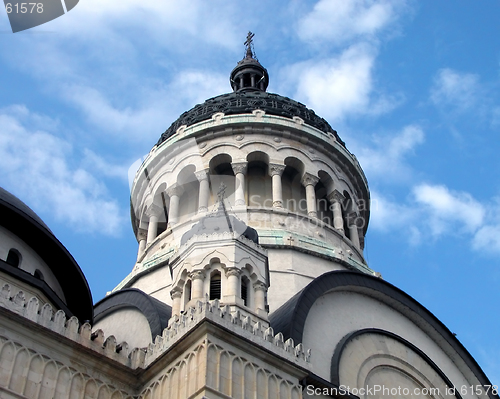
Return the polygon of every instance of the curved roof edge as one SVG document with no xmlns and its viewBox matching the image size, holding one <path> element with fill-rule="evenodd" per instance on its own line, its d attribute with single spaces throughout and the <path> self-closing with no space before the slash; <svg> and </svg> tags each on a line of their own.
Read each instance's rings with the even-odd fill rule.
<svg viewBox="0 0 500 399">
<path fill-rule="evenodd" d="M 163 331 L 168 325 L 168 321 L 171 316 L 171 307 L 140 290 L 135 288 L 126 288 L 113 293 L 100 300 L 94 307 L 95 311 L 94 322 L 97 322 L 104 318 L 108 315 L 117 310 L 131 307 L 140 311 L 146 318 L 149 324 L 153 342 L 157 334 L 161 336 Z"/>
<path fill-rule="evenodd" d="M 453 387 L 454 385 L 439 367 L 421 350 L 416 346 L 410 342 L 398 335 L 381 329 L 373 328 L 367 328 L 354 331 L 349 333 L 340 340 L 335 349 L 331 362 L 331 381 L 333 384 L 340 385 L 340 361 L 343 351 L 348 343 L 354 339 L 364 334 L 377 334 L 387 336 L 395 340 L 408 347 L 425 360 L 430 366 L 443 380 L 449 387 Z M 457 389 L 455 393 L 456 399 L 462 399 L 462 397 Z"/>
<path fill-rule="evenodd" d="M 416 316 L 421 318 L 441 336 L 455 351 L 483 385 L 491 385 L 490 381 L 476 361 L 463 345 L 443 323 L 427 309 L 408 294 L 380 278 L 353 271 L 332 271 L 319 276 L 269 316 L 270 323 L 275 332 L 281 332 L 285 340 L 291 338 L 296 342 L 302 342 L 305 323 L 310 310 L 317 299 L 333 289 L 347 287 L 360 289 L 364 294 L 369 295 L 371 290 L 373 296 L 392 307 L 396 304 L 409 310 Z M 498 398 L 498 396 L 490 394 L 490 398 Z M 394 303 L 387 303 L 387 297 Z"/>
<path fill-rule="evenodd" d="M 65 297 L 66 307 L 81 321 L 93 321 L 93 314 L 92 297 L 88 283 L 80 267 L 70 253 L 35 212 L 15 196 L 4 189 L 0 187 L 0 212 L 2 216 L 0 220 L 0 225 L 20 238 L 38 254 L 53 272 L 62 288 Z"/>
<path fill-rule="evenodd" d="M 304 104 L 283 96 L 277 94 L 260 91 L 242 92 L 230 93 L 224 94 L 208 99 L 204 103 L 195 105 L 194 107 L 180 115 L 162 135 L 157 143 L 159 145 L 177 132 L 177 129 L 184 125 L 189 126 L 202 121 L 210 119 L 215 114 L 221 112 L 226 115 L 249 114 L 258 109 L 262 110 L 268 114 L 280 116 L 292 119 L 297 116 L 302 119 L 304 123 L 314 127 L 328 134 L 333 135 L 338 142 L 345 148 L 345 144 L 341 139 L 335 130 L 331 127 L 327 121 L 319 116 L 312 110 L 307 108 Z"/>
</svg>

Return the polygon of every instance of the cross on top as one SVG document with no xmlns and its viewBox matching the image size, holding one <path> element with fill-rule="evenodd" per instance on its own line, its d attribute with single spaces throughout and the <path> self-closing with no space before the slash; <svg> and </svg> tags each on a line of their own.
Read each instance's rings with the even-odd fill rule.
<svg viewBox="0 0 500 399">
<path fill-rule="evenodd" d="M 256 35 L 250 31 L 249 31 L 247 35 L 246 42 L 245 40 L 244 44 L 246 47 L 246 56 L 252 58 L 253 58 L 253 53 L 252 49 L 253 45 L 253 37 Z"/>
<path fill-rule="evenodd" d="M 222 181 L 217 192 L 217 193 L 219 201 L 223 201 L 223 200 L 225 196 L 225 192 L 227 187 Z"/>
</svg>

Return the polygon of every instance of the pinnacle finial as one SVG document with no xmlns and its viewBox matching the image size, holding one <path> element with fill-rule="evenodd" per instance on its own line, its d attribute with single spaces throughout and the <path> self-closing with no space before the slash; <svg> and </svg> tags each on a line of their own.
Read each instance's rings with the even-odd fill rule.
<svg viewBox="0 0 500 399">
<path fill-rule="evenodd" d="M 253 49 L 253 37 L 256 35 L 250 31 L 249 31 L 247 35 L 246 42 L 245 40 L 244 44 L 246 47 L 246 57 L 249 58 L 255 58 L 255 53 Z"/>
</svg>

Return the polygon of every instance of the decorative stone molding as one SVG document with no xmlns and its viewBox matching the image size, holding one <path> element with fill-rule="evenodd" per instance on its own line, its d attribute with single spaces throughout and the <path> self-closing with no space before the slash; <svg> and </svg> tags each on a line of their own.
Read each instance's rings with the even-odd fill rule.
<svg viewBox="0 0 500 399">
<path fill-rule="evenodd" d="M 2 376 L 0 387 L 1 397 L 36 398 L 54 398 L 62 396 L 69 398 L 83 397 L 83 393 L 94 393 L 94 397 L 104 399 L 118 398 L 125 399 L 132 399 L 133 395 L 107 383 L 99 380 L 88 374 L 90 372 L 74 362 L 70 364 L 64 364 L 18 342 L 0 335 L 0 363 L 3 367 L 1 374 Z M 112 342 L 108 339 L 104 345 L 113 346 Z"/>
<path fill-rule="evenodd" d="M 184 190 L 182 186 L 176 184 L 166 189 L 166 193 L 170 198 L 174 196 L 180 197 L 184 192 Z"/>
<path fill-rule="evenodd" d="M 356 212 L 352 212 L 347 215 L 347 222 L 348 226 L 350 226 L 354 225 L 359 228 L 363 227 L 361 226 L 360 226 L 363 222 L 361 216 Z"/>
<path fill-rule="evenodd" d="M 269 169 L 268 167 L 269 173 L 269 175 L 272 176 L 277 175 L 282 176 L 283 173 L 286 167 L 286 165 L 273 164 L 269 164 Z"/>
<path fill-rule="evenodd" d="M 226 269 L 225 272 L 226 277 L 235 276 L 239 276 L 241 274 L 241 270 L 237 268 L 233 267 Z"/>
<path fill-rule="evenodd" d="M 259 281 L 253 284 L 254 291 L 255 290 L 267 291 L 267 287 L 268 288 L 266 284 L 262 282 Z"/>
<path fill-rule="evenodd" d="M 193 280 L 199 279 L 204 280 L 205 278 L 205 273 L 202 271 L 194 271 L 190 273 L 189 272 L 189 277 Z"/>
<path fill-rule="evenodd" d="M 177 298 L 181 298 L 182 294 L 182 289 L 178 287 L 175 287 L 170 291 L 170 295 L 172 299 L 173 300 Z"/>
<path fill-rule="evenodd" d="M 209 176 L 209 171 L 207 170 L 202 170 L 194 173 L 195 176 L 199 182 L 203 181 L 204 180 L 208 180 Z"/>
<path fill-rule="evenodd" d="M 164 210 L 160 207 L 154 204 L 151 204 L 146 210 L 145 212 L 148 217 L 156 216 L 157 217 L 161 215 L 163 211 Z"/>
<path fill-rule="evenodd" d="M 319 178 L 309 173 L 305 173 L 301 180 L 301 184 L 305 187 L 309 186 L 310 185 L 314 186 L 319 182 Z"/>
<path fill-rule="evenodd" d="M 264 329 L 261 322 L 252 323 L 249 317 L 242 317 L 239 311 L 231 313 L 228 305 L 221 307 L 217 299 L 213 301 L 197 301 L 195 306 L 188 309 L 182 314 L 167 328 L 163 331 L 162 336 L 157 336 L 152 344 L 147 347 L 144 363 L 139 366 L 144 368 L 153 362 L 164 353 L 174 344 L 185 336 L 200 323 L 203 319 L 207 319 L 231 331 L 235 334 L 243 337 L 270 352 L 306 369 L 310 367 L 309 365 L 311 354 L 311 350 L 304 350 L 302 344 L 295 345 L 291 338 L 284 342 L 282 333 L 275 334 L 271 327 Z"/>
<path fill-rule="evenodd" d="M 231 166 L 235 175 L 240 173 L 245 175 L 247 171 L 248 162 L 241 162 L 239 163 L 232 163 Z"/>
<path fill-rule="evenodd" d="M 139 241 L 144 240 L 146 240 L 147 236 L 147 230 L 139 228 L 137 234 L 137 238 Z"/>
<path fill-rule="evenodd" d="M 343 202 L 345 198 L 344 195 L 337 190 L 335 190 L 330 193 L 330 194 L 327 195 L 327 199 L 332 203 L 337 200 L 340 204 L 341 203 Z"/>
</svg>

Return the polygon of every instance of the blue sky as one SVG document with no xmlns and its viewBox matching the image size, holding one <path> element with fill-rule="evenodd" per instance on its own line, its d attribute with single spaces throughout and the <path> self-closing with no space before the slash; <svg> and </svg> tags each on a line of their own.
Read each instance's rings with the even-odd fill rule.
<svg viewBox="0 0 500 399">
<path fill-rule="evenodd" d="M 329 121 L 361 163 L 369 181 L 373 202 L 365 255 L 370 266 L 426 306 L 453 331 L 481 365 L 493 383 L 500 384 L 500 320 L 498 313 L 500 301 L 500 137 L 500 36 L 498 32 L 500 2 L 375 0 L 265 1 L 192 1 L 81 0 L 77 7 L 59 19 L 29 30 L 12 35 L 5 11 L 0 14 L 0 185 L 21 198 L 42 217 L 83 268 L 96 302 L 132 270 L 138 249 L 130 226 L 128 168 L 146 154 L 180 113 L 210 97 L 230 91 L 228 74 L 244 54 L 243 42 L 248 31 L 254 31 L 257 56 L 270 73 L 269 90 L 301 101 Z"/>
</svg>

